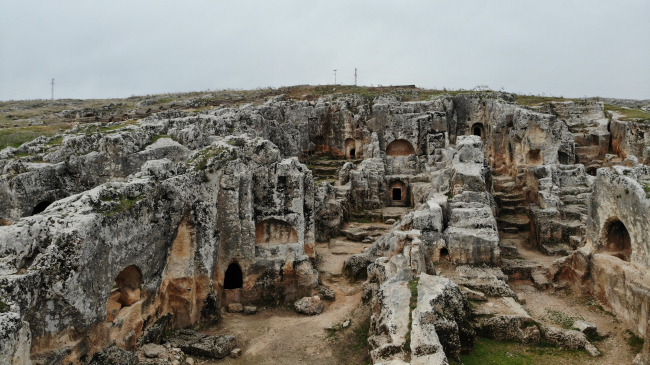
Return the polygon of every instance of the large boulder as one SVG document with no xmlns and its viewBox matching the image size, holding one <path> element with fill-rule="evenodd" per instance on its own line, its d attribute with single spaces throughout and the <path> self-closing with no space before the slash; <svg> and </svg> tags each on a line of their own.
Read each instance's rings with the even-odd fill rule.
<svg viewBox="0 0 650 365">
<path fill-rule="evenodd" d="M 236 337 L 231 335 L 219 336 L 209 336 L 185 329 L 186 330 L 181 330 L 173 337 L 168 340 L 172 346 L 180 348 L 183 352 L 189 355 L 207 357 L 220 359 L 229 355 L 232 350 L 236 348 Z"/>
<path fill-rule="evenodd" d="M 323 303 L 318 295 L 310 297 L 305 297 L 295 302 L 294 305 L 295 310 L 299 313 L 307 315 L 316 315 L 322 313 L 323 309 Z"/>
<path fill-rule="evenodd" d="M 115 346 L 112 346 L 105 349 L 94 354 L 90 361 L 87 365 L 135 365 L 140 364 L 139 360 L 135 354 L 131 352 Z"/>
<path fill-rule="evenodd" d="M 314 215 L 315 227 L 315 239 L 318 241 L 326 241 L 330 238 L 338 236 L 340 232 L 344 216 L 344 212 L 340 202 L 336 200 L 336 191 L 328 182 L 323 182 L 316 187 L 315 196 L 315 211 Z"/>
<path fill-rule="evenodd" d="M 556 327 L 543 327 L 542 332 L 544 339 L 549 342 L 556 344 L 560 346 L 572 349 L 584 349 L 592 356 L 599 356 L 600 352 L 596 348 L 587 338 L 585 334 L 579 331 L 573 330 L 567 330 Z"/>
<path fill-rule="evenodd" d="M 169 328 L 172 319 L 172 315 L 173 314 L 169 313 L 162 316 L 156 320 L 154 324 L 149 327 L 144 331 L 142 336 L 138 340 L 138 344 L 145 344 L 149 343 L 158 344 L 162 343 L 164 336 L 165 331 Z"/>
<path fill-rule="evenodd" d="M 358 280 L 362 280 L 367 278 L 367 269 L 368 265 L 372 263 L 370 256 L 364 253 L 356 254 L 349 257 L 344 261 L 343 272 L 347 278 L 354 281 Z"/>
<path fill-rule="evenodd" d="M 436 363 L 441 363 L 440 346 L 442 347 L 447 358 L 460 362 L 460 353 L 462 349 L 468 349 L 473 346 L 474 332 L 469 322 L 470 310 L 469 304 L 462 293 L 460 287 L 455 283 L 446 277 L 421 274 L 416 290 L 418 294 L 417 309 L 413 315 L 418 315 L 419 319 L 413 322 L 421 328 L 413 332 L 418 334 L 418 341 L 411 344 L 414 356 L 423 356 L 435 358 Z"/>
<path fill-rule="evenodd" d="M 370 336 L 368 341 L 372 349 L 370 353 L 373 363 L 384 362 L 394 360 L 406 360 L 408 353 L 408 349 L 405 349 L 406 337 L 409 332 L 410 310 L 409 305 L 411 293 L 407 285 L 407 281 L 399 280 L 392 280 L 381 285 L 376 295 L 378 305 L 371 318 Z"/>
</svg>

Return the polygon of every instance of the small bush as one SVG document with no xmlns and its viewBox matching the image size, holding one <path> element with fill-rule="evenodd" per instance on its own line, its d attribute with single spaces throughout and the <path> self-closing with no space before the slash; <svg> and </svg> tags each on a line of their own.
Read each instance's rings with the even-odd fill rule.
<svg viewBox="0 0 650 365">
<path fill-rule="evenodd" d="M 638 353 L 642 351 L 644 343 L 644 339 L 639 336 L 631 331 L 627 330 L 628 339 L 627 340 L 632 352 L 634 353 Z"/>
</svg>

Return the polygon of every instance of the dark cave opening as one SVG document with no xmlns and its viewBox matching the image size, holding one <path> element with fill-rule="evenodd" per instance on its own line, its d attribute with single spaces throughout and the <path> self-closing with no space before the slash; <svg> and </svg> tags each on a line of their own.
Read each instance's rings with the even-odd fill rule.
<svg viewBox="0 0 650 365">
<path fill-rule="evenodd" d="M 240 267 L 237 263 L 231 263 L 225 273 L 224 284 L 224 289 L 235 289 L 243 287 L 243 274 Z"/>
<path fill-rule="evenodd" d="M 440 259 L 448 259 L 449 253 L 448 249 L 445 247 L 444 247 L 440 249 L 439 255 Z"/>
<path fill-rule="evenodd" d="M 33 210 L 32 215 L 35 215 L 43 212 L 48 206 L 52 204 L 52 202 L 48 201 L 42 201 L 35 206 Z"/>
</svg>

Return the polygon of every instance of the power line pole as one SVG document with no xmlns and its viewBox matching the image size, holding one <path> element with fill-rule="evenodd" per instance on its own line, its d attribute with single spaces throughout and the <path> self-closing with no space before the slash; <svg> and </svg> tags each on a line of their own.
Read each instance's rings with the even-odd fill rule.
<svg viewBox="0 0 650 365">
<path fill-rule="evenodd" d="M 53 102 L 54 98 L 54 88 L 55 82 L 54 84 L 55 79 L 53 78 L 52 77 L 51 86 L 51 98 Z"/>
<path fill-rule="evenodd" d="M 355 81 L 354 85 L 357 86 L 357 68 L 355 68 Z"/>
</svg>

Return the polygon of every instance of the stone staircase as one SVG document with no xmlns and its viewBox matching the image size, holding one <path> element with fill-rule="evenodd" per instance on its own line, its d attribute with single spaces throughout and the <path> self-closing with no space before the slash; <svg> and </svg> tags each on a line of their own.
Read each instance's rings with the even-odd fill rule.
<svg viewBox="0 0 650 365">
<path fill-rule="evenodd" d="M 532 208 L 531 216 L 534 216 L 533 223 L 535 230 L 534 239 L 540 251 L 548 255 L 567 255 L 579 247 L 585 234 L 588 210 L 587 204 L 593 190 L 586 178 L 586 173 L 583 165 L 557 165 L 554 169 L 552 179 L 553 193 L 560 202 L 556 209 L 546 209 Z"/>
<path fill-rule="evenodd" d="M 338 181 L 338 170 L 347 162 L 353 162 L 355 164 L 362 160 L 347 160 L 335 159 L 324 155 L 308 159 L 305 163 L 312 172 L 314 180 L 318 183 L 325 181 L 333 185 Z"/>
<path fill-rule="evenodd" d="M 499 230 L 508 233 L 529 232 L 529 226 L 528 209 L 527 207 L 523 184 L 519 182 L 515 178 L 508 176 L 494 176 L 492 179 L 492 185 L 493 195 L 499 209 L 498 210 L 497 222 Z"/>
<path fill-rule="evenodd" d="M 516 178 L 508 175 L 497 175 L 492 177 L 492 194 L 498 206 L 497 224 L 499 232 L 500 241 L 499 245 L 503 256 L 508 257 L 515 257 L 519 256 L 518 249 L 528 237 L 529 227 L 530 221 L 528 215 L 528 208 L 526 202 L 524 183 L 522 183 L 523 175 Z"/>
</svg>

